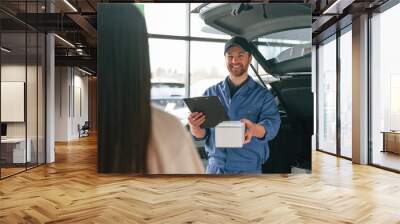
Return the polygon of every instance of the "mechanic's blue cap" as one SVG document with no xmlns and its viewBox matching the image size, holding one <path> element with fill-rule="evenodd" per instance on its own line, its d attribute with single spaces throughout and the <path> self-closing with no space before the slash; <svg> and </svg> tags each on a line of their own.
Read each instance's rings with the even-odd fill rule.
<svg viewBox="0 0 400 224">
<path fill-rule="evenodd" d="M 248 41 L 244 38 L 236 36 L 233 37 L 225 43 L 225 47 L 224 54 L 225 55 L 229 48 L 234 46 L 236 45 L 240 47 L 244 50 L 250 53 L 249 45 Z"/>
</svg>

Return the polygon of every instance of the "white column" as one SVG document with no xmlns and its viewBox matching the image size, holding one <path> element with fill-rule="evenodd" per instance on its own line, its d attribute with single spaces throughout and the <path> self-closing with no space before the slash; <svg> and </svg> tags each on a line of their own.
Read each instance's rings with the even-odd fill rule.
<svg viewBox="0 0 400 224">
<path fill-rule="evenodd" d="M 352 159 L 354 163 L 361 164 L 368 164 L 368 38 L 368 15 L 363 15 L 353 20 L 352 29 L 352 70 L 353 74 L 352 83 L 352 97 L 353 95 L 352 104 Z"/>
<path fill-rule="evenodd" d="M 50 163 L 55 162 L 55 147 L 54 143 L 55 127 L 55 49 L 54 34 L 50 33 L 46 35 L 46 63 L 47 61 L 46 70 L 46 86 L 47 84 L 46 91 L 46 123 L 46 163 Z M 47 1 L 46 7 L 49 9 L 48 12 L 54 12 L 54 7 L 51 1 Z"/>
</svg>

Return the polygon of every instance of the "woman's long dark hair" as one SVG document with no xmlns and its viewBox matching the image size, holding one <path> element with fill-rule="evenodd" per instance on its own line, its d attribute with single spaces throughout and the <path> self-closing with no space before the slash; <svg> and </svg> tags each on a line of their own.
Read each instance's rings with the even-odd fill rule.
<svg viewBox="0 0 400 224">
<path fill-rule="evenodd" d="M 114 4 L 106 3 L 98 5 L 97 23 L 98 35 L 98 117 L 98 172 L 105 173 L 145 173 L 147 169 L 147 152 L 150 135 L 151 121 L 150 92 L 150 69 L 147 31 L 144 17 L 134 4 Z"/>
</svg>

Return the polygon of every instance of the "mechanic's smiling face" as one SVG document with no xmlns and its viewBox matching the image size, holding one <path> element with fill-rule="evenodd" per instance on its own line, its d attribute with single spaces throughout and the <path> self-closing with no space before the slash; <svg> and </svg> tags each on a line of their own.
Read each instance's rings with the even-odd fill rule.
<svg viewBox="0 0 400 224">
<path fill-rule="evenodd" d="M 241 76 L 247 72 L 250 63 L 252 58 L 250 54 L 238 46 L 234 46 L 229 48 L 225 55 L 225 57 L 227 68 L 231 75 L 238 77 Z"/>
</svg>

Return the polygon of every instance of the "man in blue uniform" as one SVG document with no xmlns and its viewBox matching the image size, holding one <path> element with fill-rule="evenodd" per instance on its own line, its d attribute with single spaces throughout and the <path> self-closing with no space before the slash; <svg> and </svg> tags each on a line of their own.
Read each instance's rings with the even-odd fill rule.
<svg viewBox="0 0 400 224">
<path fill-rule="evenodd" d="M 239 37 L 234 37 L 225 43 L 225 56 L 227 68 L 230 74 L 225 80 L 207 89 L 204 94 L 206 96 L 218 96 L 231 120 L 239 120 L 244 123 L 246 128 L 244 144 L 242 148 L 217 148 L 215 145 L 215 132 L 214 128 L 209 128 L 203 129 L 199 127 L 207 118 L 201 113 L 194 112 L 189 115 L 188 122 L 190 126 L 190 131 L 196 140 L 205 140 L 207 153 L 209 158 L 206 173 L 211 174 L 220 174 L 225 173 L 229 174 L 242 173 L 261 173 L 262 164 L 269 158 L 269 150 L 268 141 L 272 140 L 276 135 L 280 126 L 280 120 L 279 113 L 272 94 L 269 90 L 256 83 L 248 74 L 247 71 L 252 58 L 247 43 L 246 39 Z"/>
</svg>

